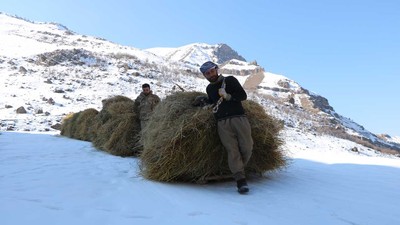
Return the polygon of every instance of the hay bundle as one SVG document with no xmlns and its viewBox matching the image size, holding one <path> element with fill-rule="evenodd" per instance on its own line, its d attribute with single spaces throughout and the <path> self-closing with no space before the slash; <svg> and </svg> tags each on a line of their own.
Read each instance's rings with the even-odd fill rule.
<svg viewBox="0 0 400 225">
<path fill-rule="evenodd" d="M 246 112 L 249 122 L 251 126 L 252 133 L 252 137 L 254 141 L 253 151 L 253 155 L 250 159 L 248 164 L 245 170 L 249 172 L 261 173 L 268 171 L 274 170 L 280 168 L 284 166 L 286 162 L 282 152 L 279 148 L 283 143 L 283 140 L 278 137 L 280 131 L 283 127 L 283 124 L 281 124 L 274 118 L 266 114 L 266 113 L 262 106 L 255 102 L 250 100 L 243 102 L 243 106 Z"/>
<path fill-rule="evenodd" d="M 204 94 L 197 92 L 182 92 L 168 96 L 156 108 L 143 132 L 142 140 L 144 144 L 144 148 L 141 156 L 141 169 L 142 173 L 146 178 L 161 181 L 197 181 L 211 176 L 230 175 L 230 171 L 228 167 L 227 154 L 220 141 L 217 132 L 216 123 L 211 111 L 196 107 L 190 106 L 195 97 Z M 244 101 L 244 106 L 252 126 L 252 133 L 255 144 L 253 151 L 253 155 L 246 169 L 248 171 L 262 173 L 268 170 L 278 169 L 285 164 L 284 158 L 282 154 L 278 149 L 282 142 L 277 137 L 279 130 L 276 122 L 265 113 L 263 108 L 256 103 L 251 101 Z"/>
<path fill-rule="evenodd" d="M 137 154 L 141 150 L 138 146 L 140 127 L 139 121 L 135 111 L 134 101 L 124 96 L 116 96 L 102 101 L 103 107 L 100 112 L 92 108 L 67 116 L 69 117 L 64 118 L 61 129 L 61 135 L 80 140 L 92 141 L 93 145 L 97 148 L 118 156 L 132 156 Z"/>
<path fill-rule="evenodd" d="M 99 112 L 96 109 L 90 108 L 83 111 L 69 115 L 63 121 L 61 128 L 61 135 L 80 140 L 88 141 L 92 141 L 95 135 L 94 124 L 95 126 L 95 118 Z"/>
<path fill-rule="evenodd" d="M 134 101 L 129 98 L 122 96 L 116 96 L 103 101 L 103 107 L 99 114 L 96 117 L 96 122 L 95 126 L 96 132 L 96 136 L 92 142 L 95 147 L 115 155 L 122 156 L 132 156 L 138 153 L 139 148 L 137 148 L 138 144 L 140 127 L 135 110 Z"/>
</svg>

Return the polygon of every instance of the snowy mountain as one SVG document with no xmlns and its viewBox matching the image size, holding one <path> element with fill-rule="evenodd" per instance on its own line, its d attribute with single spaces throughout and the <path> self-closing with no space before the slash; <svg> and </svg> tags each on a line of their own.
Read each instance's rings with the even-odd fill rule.
<svg viewBox="0 0 400 225">
<path fill-rule="evenodd" d="M 154 92 L 162 98 L 175 91 L 185 90 L 205 92 L 205 88 L 208 83 L 199 72 L 198 68 L 204 61 L 211 60 L 219 63 L 221 74 L 232 75 L 238 78 L 248 92 L 249 98 L 262 104 L 268 113 L 278 118 L 288 127 L 295 128 L 305 133 L 326 134 L 354 141 L 368 147 L 382 151 L 395 153 L 400 151 L 399 138 L 386 138 L 373 134 L 355 122 L 335 112 L 326 98 L 313 93 L 287 77 L 267 72 L 255 62 L 248 62 L 226 44 L 211 45 L 203 43 L 190 44 L 179 48 L 155 48 L 143 50 L 116 44 L 103 39 L 78 34 L 59 24 L 49 23 L 37 23 L 0 13 L 0 108 L 1 130 L 40 132 L 53 131 L 65 115 L 89 108 L 102 109 L 101 100 L 116 95 L 123 95 L 134 99 L 141 92 L 141 84 L 145 82 L 150 83 Z"/>
<path fill-rule="evenodd" d="M 154 48 L 146 49 L 146 51 L 151 52 L 155 54 L 163 57 L 170 61 L 184 62 L 185 63 L 194 66 L 194 68 L 199 68 L 204 62 L 208 61 L 212 61 L 221 64 L 229 60 L 233 59 L 237 59 L 243 61 L 247 61 L 230 47 L 225 44 L 221 44 L 211 45 L 203 43 L 196 43 L 194 44 L 190 44 L 182 47 L 176 48 Z"/>
</svg>

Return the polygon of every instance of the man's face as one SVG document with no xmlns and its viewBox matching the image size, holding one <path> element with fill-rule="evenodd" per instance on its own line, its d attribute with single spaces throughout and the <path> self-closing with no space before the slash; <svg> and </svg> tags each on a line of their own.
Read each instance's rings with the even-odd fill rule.
<svg viewBox="0 0 400 225">
<path fill-rule="evenodd" d="M 143 93 L 146 95 L 148 95 L 150 92 L 150 88 L 149 87 L 146 87 L 142 88 Z"/>
<path fill-rule="evenodd" d="M 218 73 L 216 68 L 212 68 L 210 69 L 203 74 L 208 81 L 213 82 L 217 81 L 218 77 Z"/>
</svg>

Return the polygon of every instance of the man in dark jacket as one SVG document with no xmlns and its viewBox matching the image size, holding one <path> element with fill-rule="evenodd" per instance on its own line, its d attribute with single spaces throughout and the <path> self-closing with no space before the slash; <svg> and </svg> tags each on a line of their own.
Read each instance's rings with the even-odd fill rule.
<svg viewBox="0 0 400 225">
<path fill-rule="evenodd" d="M 229 167 L 237 183 L 238 193 L 247 193 L 249 190 L 246 180 L 244 169 L 252 154 L 253 144 L 253 140 L 251 134 L 251 128 L 242 105 L 240 102 L 247 99 L 247 95 L 243 88 L 236 78 L 232 76 L 225 77 L 218 74 L 218 66 L 214 63 L 210 61 L 206 61 L 199 69 L 210 83 L 206 89 L 209 103 L 215 104 L 213 109 L 214 115 L 217 121 L 218 132 L 220 139 L 228 154 L 228 161 Z"/>
</svg>

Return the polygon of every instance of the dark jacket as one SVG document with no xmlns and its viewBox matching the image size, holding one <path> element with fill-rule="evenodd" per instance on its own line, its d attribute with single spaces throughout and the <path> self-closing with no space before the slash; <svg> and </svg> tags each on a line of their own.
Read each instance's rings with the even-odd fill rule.
<svg viewBox="0 0 400 225">
<path fill-rule="evenodd" d="M 206 91 L 208 95 L 208 102 L 212 104 L 216 104 L 220 97 L 218 91 L 222 85 L 223 79 L 225 79 L 225 89 L 227 93 L 231 95 L 231 99 L 228 101 L 224 99 L 222 103 L 218 107 L 218 111 L 214 115 L 217 120 L 225 119 L 230 117 L 241 116 L 245 115 L 245 112 L 241 102 L 242 101 L 247 99 L 247 95 L 243 88 L 239 82 L 236 78 L 232 76 L 224 77 L 221 74 L 217 82 L 211 83 L 207 86 Z"/>
</svg>

